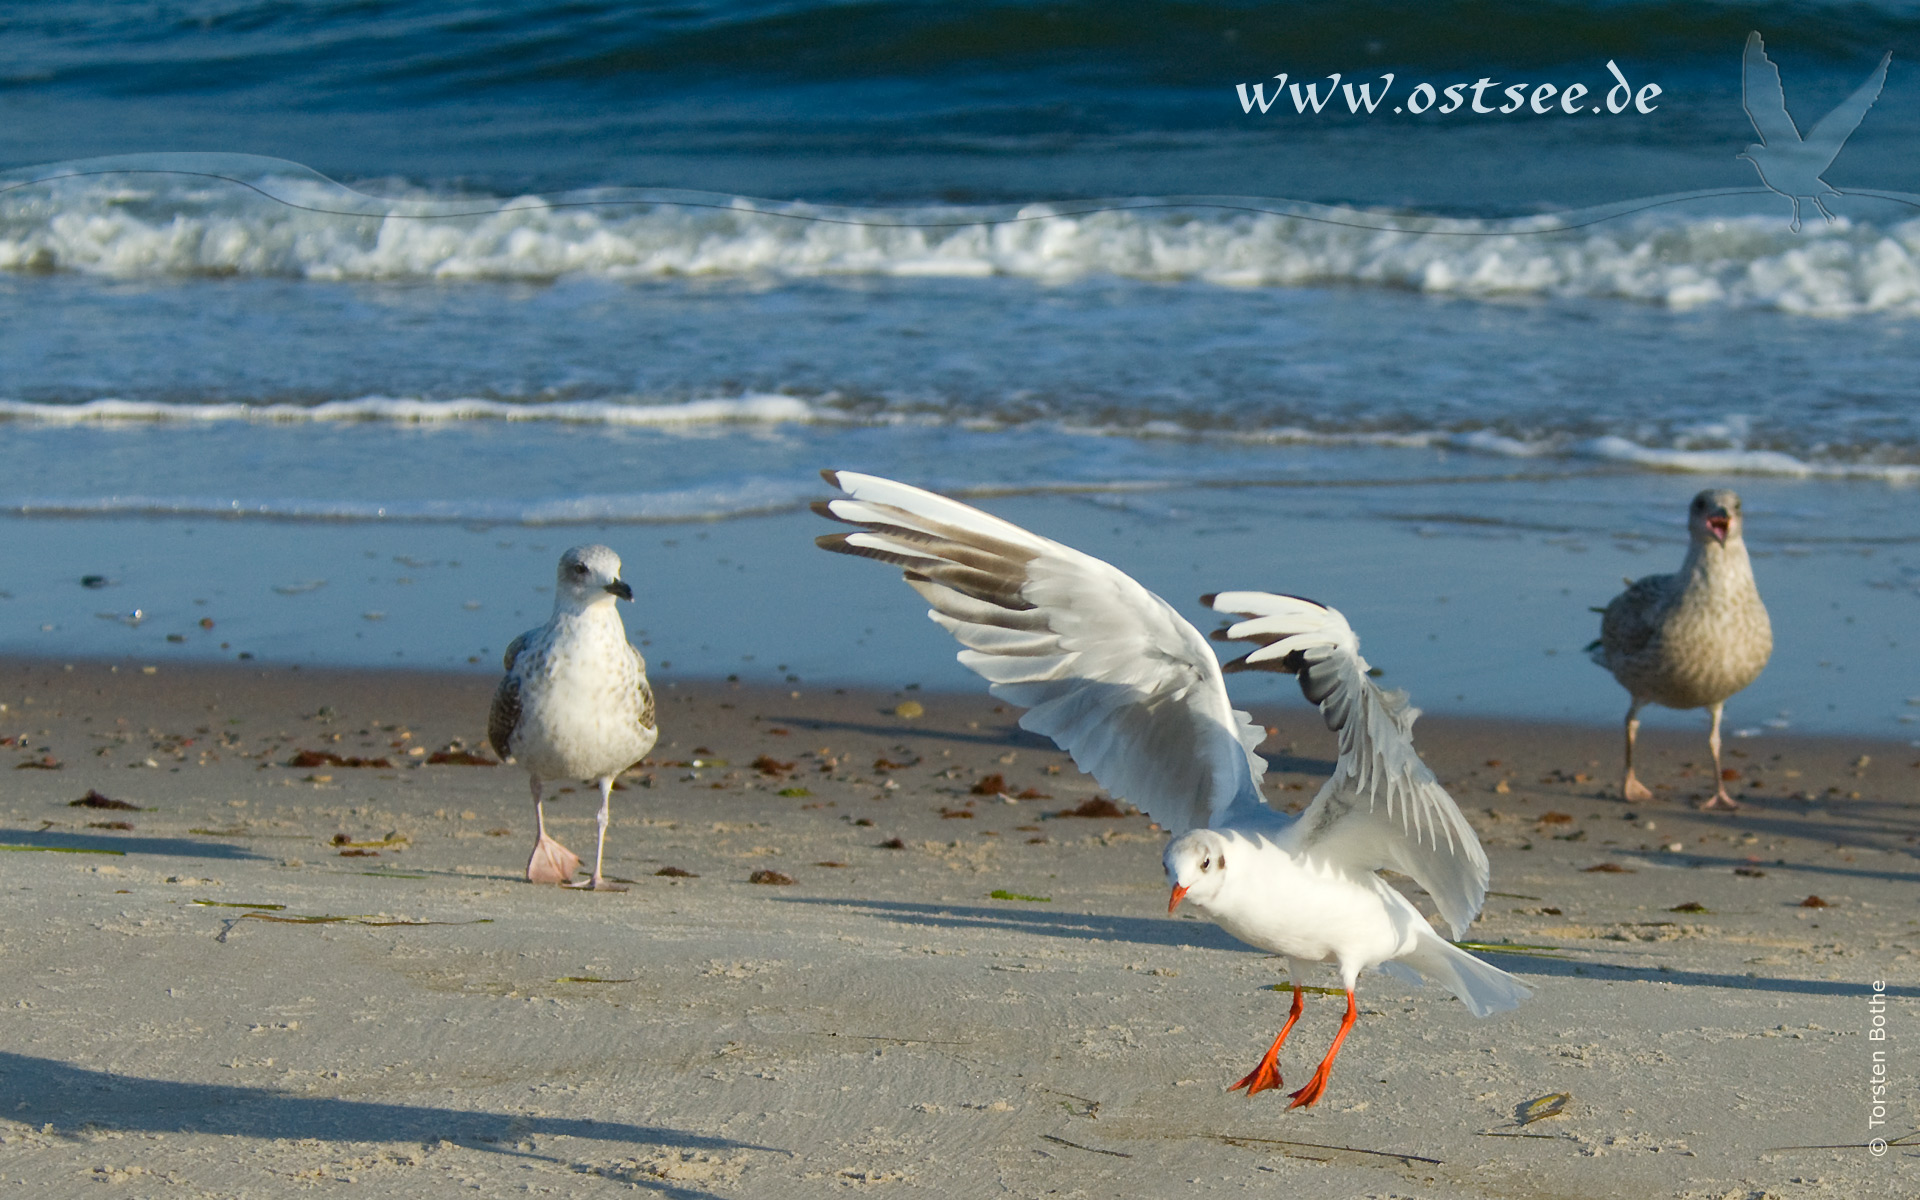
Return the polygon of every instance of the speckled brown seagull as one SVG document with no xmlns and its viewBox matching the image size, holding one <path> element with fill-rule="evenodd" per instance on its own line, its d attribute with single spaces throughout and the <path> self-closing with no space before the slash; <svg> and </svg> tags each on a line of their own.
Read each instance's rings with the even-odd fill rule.
<svg viewBox="0 0 1920 1200">
<path fill-rule="evenodd" d="M 1634 580 L 1603 609 L 1601 637 L 1587 647 L 1593 661 L 1609 670 L 1632 697 L 1626 720 L 1624 798 L 1637 803 L 1653 799 L 1651 792 L 1634 776 L 1633 757 L 1639 710 L 1650 702 L 1678 709 L 1708 707 L 1712 720 L 1709 742 L 1714 762 L 1716 794 L 1703 806 L 1708 809 L 1736 809 L 1721 776 L 1721 724 L 1724 701 L 1756 680 L 1770 657 L 1772 638 L 1768 614 L 1759 596 L 1743 539 L 1740 497 L 1730 490 L 1709 489 L 1694 496 L 1689 511 L 1690 548 L 1679 572 Z"/>
<path fill-rule="evenodd" d="M 569 548 L 559 562 L 553 615 L 545 625 L 517 636 L 504 653 L 505 676 L 496 692 L 489 720 L 489 741 L 502 758 L 511 756 L 529 771 L 538 836 L 525 873 L 530 882 L 609 889 L 601 870 L 613 779 L 650 752 L 657 739 L 654 702 L 641 654 L 628 643 L 615 601 L 633 599 L 630 587 L 620 577 L 621 559 L 604 545 Z M 595 864 L 589 881 L 573 883 L 582 860 L 546 833 L 542 797 L 542 777 L 595 780 L 601 792 Z"/>
</svg>

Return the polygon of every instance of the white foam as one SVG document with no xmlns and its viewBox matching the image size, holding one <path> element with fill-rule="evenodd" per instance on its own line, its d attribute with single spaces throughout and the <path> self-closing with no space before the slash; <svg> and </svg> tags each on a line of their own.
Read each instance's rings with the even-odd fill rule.
<svg viewBox="0 0 1920 1200">
<path fill-rule="evenodd" d="M 126 423 L 210 423 L 231 421 L 256 423 L 373 422 L 420 424 L 483 421 L 530 422 L 647 427 L 664 427 L 736 423 L 808 423 L 838 420 L 838 415 L 787 395 L 764 394 L 699 400 L 676 404 L 641 404 L 606 401 L 535 403 L 517 403 L 479 399 L 429 400 L 375 396 L 306 406 L 283 404 L 177 404 L 105 398 L 71 405 L 0 400 L 0 420 L 62 425 Z"/>
<path fill-rule="evenodd" d="M 857 210 L 757 203 L 732 198 L 556 207 L 540 196 L 438 203 L 378 202 L 314 176 L 253 181 L 278 198 L 205 178 L 107 176 L 40 181 L 0 195 L 0 270 L 67 271 L 123 278 L 211 275 L 273 276 L 328 280 L 549 280 L 575 275 L 630 281 L 684 275 L 1023 277 L 1054 282 L 1091 274 L 1244 287 L 1368 285 L 1474 297 L 1527 296 L 1612 298 L 1673 308 L 1756 308 L 1827 317 L 1880 313 L 1920 314 L 1920 221 L 1810 223 L 1796 235 L 1781 216 L 1699 217 L 1677 210 L 1612 220 L 1569 232 L 1540 233 L 1553 219 L 1498 222 L 1418 220 L 1425 232 L 1380 228 L 1384 214 L 1294 206 L 1287 212 L 1233 211 L 1225 205 L 1163 208 L 1135 199 L 1106 212 L 1034 205 L 1018 212 L 947 206 Z M 493 207 L 485 215 L 431 216 Z"/>
<path fill-rule="evenodd" d="M 715 486 L 621 494 L 598 494 L 526 500 L 491 500 L 371 501 L 303 498 L 116 495 L 74 498 L 24 498 L 0 500 L 0 512 L 18 516 L 148 516 L 246 518 L 281 520 L 358 522 L 446 522 L 533 525 L 561 525 L 598 522 L 629 524 L 667 523 L 752 516 L 798 509 L 820 490 L 812 480 L 755 477 Z"/>
</svg>

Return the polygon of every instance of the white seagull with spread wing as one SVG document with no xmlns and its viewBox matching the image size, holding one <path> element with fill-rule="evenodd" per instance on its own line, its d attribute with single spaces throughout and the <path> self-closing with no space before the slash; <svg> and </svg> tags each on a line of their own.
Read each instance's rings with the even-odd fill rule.
<svg viewBox="0 0 1920 1200">
<path fill-rule="evenodd" d="M 1237 1084 L 1252 1094 L 1281 1086 L 1276 1057 L 1304 1006 L 1299 979 L 1308 962 L 1334 962 L 1348 998 L 1345 1019 L 1322 1063 L 1290 1107 L 1313 1104 L 1323 1096 L 1335 1056 L 1355 1020 L 1354 982 L 1370 966 L 1415 983 L 1424 975 L 1455 993 L 1476 1016 L 1513 1008 L 1530 992 L 1526 984 L 1453 946 L 1378 870 L 1399 870 L 1429 892 L 1456 938 L 1479 912 L 1488 884 L 1488 862 L 1469 824 L 1413 748 L 1409 731 L 1417 712 L 1373 683 L 1352 630 L 1338 611 L 1306 600 L 1255 592 L 1224 593 L 1208 600 L 1218 610 L 1247 616 L 1221 633 L 1260 646 L 1230 668 L 1293 672 L 1340 742 L 1336 771 L 1298 818 L 1269 808 L 1259 787 L 1267 763 L 1254 752 L 1265 733 L 1229 703 L 1221 667 L 1204 637 L 1161 598 L 1109 564 L 948 498 L 878 477 L 830 471 L 823 475 L 847 497 L 817 503 L 816 512 L 860 529 L 817 539 L 823 549 L 877 559 L 904 568 L 906 581 L 933 606 L 929 615 L 964 645 L 959 661 L 989 681 L 994 695 L 1027 709 L 1019 724 L 1053 739 L 1106 788 L 1136 804 L 1174 835 L 1162 858 L 1172 888 L 1169 911 L 1184 900 L 1244 942 L 1286 956 L 1294 994 L 1289 1019 L 1255 1070 Z"/>
<path fill-rule="evenodd" d="M 1736 157 L 1752 162 L 1767 188 L 1792 200 L 1793 207 L 1792 231 L 1801 230 L 1801 201 L 1810 201 L 1829 222 L 1835 219 L 1823 202 L 1825 197 L 1841 195 L 1821 177 L 1878 97 L 1886 79 L 1892 53 L 1885 54 L 1876 69 L 1860 87 L 1812 128 L 1804 141 L 1788 111 L 1778 67 L 1767 57 L 1760 33 L 1751 32 L 1743 55 L 1743 105 L 1761 140 Z"/>
</svg>

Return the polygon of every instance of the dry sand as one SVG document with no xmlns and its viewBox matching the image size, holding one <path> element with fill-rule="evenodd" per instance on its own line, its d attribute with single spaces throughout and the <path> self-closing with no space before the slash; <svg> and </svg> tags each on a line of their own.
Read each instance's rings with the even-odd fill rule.
<svg viewBox="0 0 1920 1200">
<path fill-rule="evenodd" d="M 592 895 L 521 883 L 532 818 L 519 769 L 425 763 L 457 738 L 478 746 L 492 680 L 482 676 L 0 663 L 0 843 L 0 923 L 0 1196 L 25 1183 L 59 1196 L 272 1196 L 350 1182 L 378 1195 L 566 1193 L 785 1198 L 852 1192 L 954 1196 L 1187 1197 L 1256 1190 L 1335 1197 L 1913 1196 L 1920 1146 L 1873 1156 L 1861 1143 L 1918 1128 L 1920 753 L 1905 746 L 1780 737 L 1733 744 L 1747 808 L 1731 819 L 1692 812 L 1685 799 L 1710 788 L 1703 735 L 1650 733 L 1647 776 L 1662 800 L 1633 809 L 1609 797 L 1618 763 L 1615 731 L 1426 718 L 1420 745 L 1487 841 L 1496 891 L 1471 937 L 1556 948 L 1495 959 L 1539 989 L 1519 1011 L 1479 1022 L 1445 994 L 1367 975 L 1358 1025 L 1317 1110 L 1225 1091 L 1258 1057 L 1286 1012 L 1282 968 L 1203 922 L 1167 917 L 1158 835 L 1144 818 L 1059 817 L 1098 790 L 988 698 L 679 685 L 662 691 L 660 760 L 615 794 L 608 867 L 633 889 Z M 1269 715 L 1270 794 L 1303 801 L 1326 771 L 1331 739 L 1303 704 Z M 1281 1062 L 1291 1086 L 1311 1072 L 1337 1022 L 1339 1000 L 1316 995 Z M 552 805 L 561 840 L 591 852 L 590 789 Z M 1564 1115 L 1518 1127 L 1516 1107 L 1551 1092 L 1572 1093 Z M 1888 1051 L 1887 1124 L 1869 1129 L 1874 1051 Z M 287 766 L 304 749 L 392 766 Z M 1873 980 L 1885 981 L 1888 1041 L 1871 1041 Z M 92 790 L 141 811 L 72 806 Z M 763 869 L 791 876 L 792 885 L 749 883 Z"/>
</svg>

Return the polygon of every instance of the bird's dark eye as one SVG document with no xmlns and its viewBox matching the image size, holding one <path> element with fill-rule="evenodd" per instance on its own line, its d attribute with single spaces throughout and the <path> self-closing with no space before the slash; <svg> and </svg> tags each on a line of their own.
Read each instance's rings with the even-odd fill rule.
<svg viewBox="0 0 1920 1200">
<path fill-rule="evenodd" d="M 1201 866 L 1202 871 L 1206 871 L 1210 869 L 1211 865 L 1211 859 L 1203 859 Z"/>
</svg>

